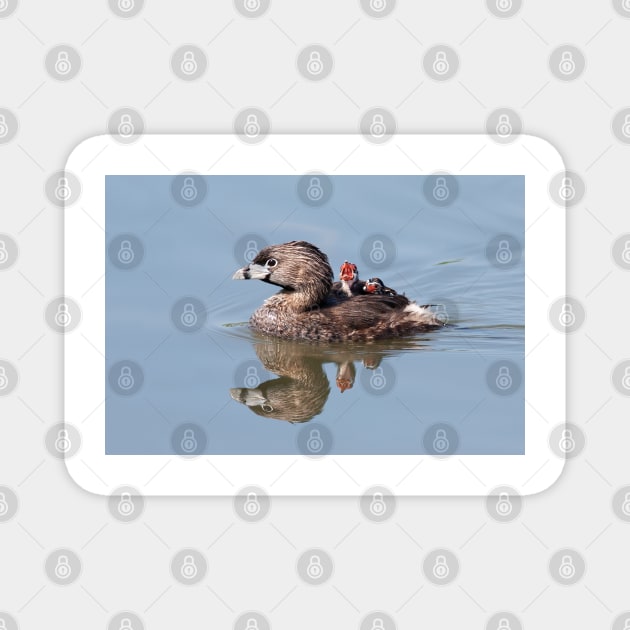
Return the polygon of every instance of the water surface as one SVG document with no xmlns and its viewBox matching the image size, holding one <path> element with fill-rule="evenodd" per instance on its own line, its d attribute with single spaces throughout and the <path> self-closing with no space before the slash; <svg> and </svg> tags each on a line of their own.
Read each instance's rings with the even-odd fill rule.
<svg viewBox="0 0 630 630">
<path fill-rule="evenodd" d="M 513 259 L 509 265 L 496 264 L 497 244 L 506 234 L 522 244 L 524 233 L 524 181 L 518 176 L 457 176 L 457 199 L 443 207 L 427 201 L 425 176 L 334 176 L 325 180 L 330 198 L 321 206 L 305 203 L 303 180 L 297 176 L 214 176 L 195 179 L 198 196 L 192 203 L 178 196 L 184 181 L 164 176 L 108 176 L 106 184 L 106 225 L 108 248 L 106 280 L 106 357 L 108 372 L 106 411 L 106 449 L 115 454 L 160 454 L 178 452 L 186 437 L 196 453 L 245 454 L 286 454 L 302 452 L 310 430 L 318 427 L 329 452 L 341 454 L 407 454 L 431 452 L 444 430 L 453 450 L 463 454 L 522 454 L 524 446 L 524 265 L 517 247 L 510 250 Z M 256 281 L 231 281 L 231 275 L 262 245 L 307 239 L 328 254 L 335 273 L 344 259 L 357 263 L 362 278 L 376 276 L 421 304 L 436 304 L 450 324 L 446 328 L 407 339 L 365 344 L 322 345 L 271 340 L 254 334 L 244 322 L 275 287 Z M 129 365 L 134 386 L 127 391 L 117 386 L 124 365 Z M 123 239 L 135 258 L 130 266 L 117 259 Z M 511 385 L 503 390 L 496 385 L 502 367 L 507 367 Z M 190 328 L 180 323 L 186 307 L 198 321 Z M 375 241 L 382 241 L 385 255 L 371 256 Z"/>
</svg>

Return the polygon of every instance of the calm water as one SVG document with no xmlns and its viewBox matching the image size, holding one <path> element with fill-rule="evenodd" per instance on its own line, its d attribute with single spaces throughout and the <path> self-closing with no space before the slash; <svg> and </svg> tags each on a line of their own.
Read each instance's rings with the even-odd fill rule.
<svg viewBox="0 0 630 630">
<path fill-rule="evenodd" d="M 194 178 L 195 199 L 178 203 L 184 180 L 161 176 L 109 176 L 106 184 L 108 254 L 106 280 L 106 349 L 108 372 L 106 411 L 106 452 L 122 454 L 158 454 L 178 452 L 233 454 L 300 453 L 315 427 L 326 451 L 342 454 L 402 454 L 439 452 L 447 438 L 448 452 L 472 454 L 523 453 L 524 444 L 524 266 L 517 243 L 523 241 L 524 186 L 522 177 L 458 176 L 456 202 L 439 208 L 426 201 L 427 178 L 404 176 L 340 176 L 323 179 L 324 205 L 307 205 L 299 196 L 305 185 L 299 176 L 223 176 Z M 371 344 L 319 345 L 258 338 L 243 322 L 277 288 L 257 281 L 231 281 L 232 272 L 246 264 L 251 249 L 296 239 L 310 240 L 328 254 L 335 273 L 345 258 L 357 264 L 363 279 L 376 275 L 420 304 L 431 303 L 451 324 L 441 330 L 409 339 Z M 498 265 L 495 255 L 507 237 L 511 263 Z"/>
</svg>

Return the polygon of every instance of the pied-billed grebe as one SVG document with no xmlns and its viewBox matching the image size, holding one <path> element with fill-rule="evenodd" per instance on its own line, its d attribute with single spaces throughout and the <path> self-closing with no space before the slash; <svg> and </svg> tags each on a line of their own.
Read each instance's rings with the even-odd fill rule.
<svg viewBox="0 0 630 630">
<path fill-rule="evenodd" d="M 378 277 L 374 277 L 369 279 L 364 284 L 363 290 L 368 294 L 377 295 L 387 295 L 394 296 L 398 295 L 396 291 L 389 287 L 385 286 L 384 282 Z"/>
<path fill-rule="evenodd" d="M 360 295 L 349 298 L 335 296 L 331 291 L 333 280 L 333 273 L 326 255 L 315 246 L 305 241 L 292 241 L 287 243 L 265 247 L 255 257 L 249 265 L 234 272 L 233 279 L 257 279 L 281 287 L 281 291 L 269 298 L 251 316 L 250 325 L 259 332 L 288 339 L 300 339 L 330 341 L 365 341 L 406 335 L 439 328 L 444 325 L 429 309 L 421 307 L 404 296 L 374 295 Z"/>
<path fill-rule="evenodd" d="M 354 295 L 362 295 L 365 291 L 365 282 L 360 280 L 357 265 L 346 261 L 340 266 L 340 280 L 333 283 L 332 289 L 332 293 L 343 296 L 350 297 Z"/>
</svg>

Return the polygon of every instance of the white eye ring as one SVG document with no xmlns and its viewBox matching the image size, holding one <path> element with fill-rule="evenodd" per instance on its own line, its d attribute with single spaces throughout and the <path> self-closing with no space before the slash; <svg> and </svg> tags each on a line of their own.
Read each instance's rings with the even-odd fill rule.
<svg viewBox="0 0 630 630">
<path fill-rule="evenodd" d="M 268 413 L 274 410 L 272 405 L 266 403 L 262 405 L 261 406 L 261 407 L 263 411 Z"/>
<path fill-rule="evenodd" d="M 274 268 L 277 264 L 277 260 L 272 258 L 270 258 L 265 264 L 266 267 Z"/>
</svg>

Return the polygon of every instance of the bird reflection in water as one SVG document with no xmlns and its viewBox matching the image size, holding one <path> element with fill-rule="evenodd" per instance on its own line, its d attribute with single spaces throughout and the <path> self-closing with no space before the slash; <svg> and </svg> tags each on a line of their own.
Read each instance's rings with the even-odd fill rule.
<svg viewBox="0 0 630 630">
<path fill-rule="evenodd" d="M 351 343 L 347 344 L 321 345 L 304 342 L 262 337 L 254 342 L 255 351 L 264 369 L 279 376 L 251 388 L 240 387 L 229 389 L 232 399 L 247 406 L 255 415 L 296 423 L 303 423 L 322 413 L 331 391 L 329 380 L 323 365 L 331 362 L 337 366 L 336 375 L 336 386 L 341 394 L 354 388 L 357 370 L 355 363 L 360 363 L 359 369 L 373 370 L 378 367 L 383 359 L 405 350 L 416 349 L 423 346 L 424 338 L 388 340 L 376 343 L 362 344 Z"/>
</svg>

